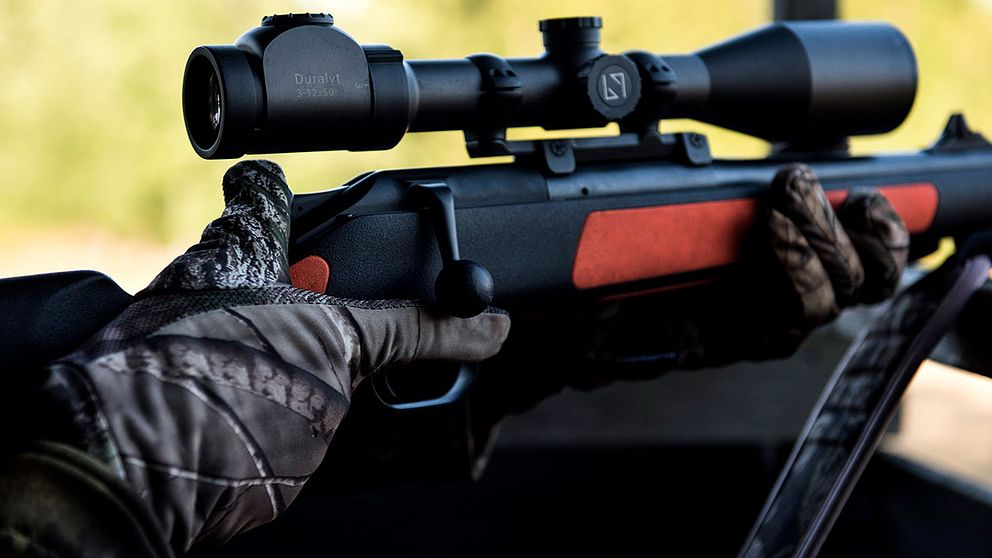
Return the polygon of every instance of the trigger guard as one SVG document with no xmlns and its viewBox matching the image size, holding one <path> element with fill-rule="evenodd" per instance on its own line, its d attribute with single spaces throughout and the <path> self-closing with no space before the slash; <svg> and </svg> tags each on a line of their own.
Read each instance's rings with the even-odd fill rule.
<svg viewBox="0 0 992 558">
<path fill-rule="evenodd" d="M 374 375 L 371 379 L 373 390 L 380 402 L 391 409 L 400 410 L 409 410 L 441 406 L 453 403 L 462 397 L 471 385 L 476 373 L 476 368 L 475 364 L 462 363 L 459 367 L 459 371 L 457 376 L 446 393 L 436 398 L 407 402 L 396 402 L 397 395 L 390 385 L 388 379 L 389 369 Z"/>
</svg>

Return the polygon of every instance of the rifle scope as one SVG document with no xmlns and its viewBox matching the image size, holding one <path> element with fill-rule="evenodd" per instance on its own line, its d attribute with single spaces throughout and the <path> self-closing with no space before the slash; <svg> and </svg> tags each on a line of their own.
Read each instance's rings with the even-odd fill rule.
<svg viewBox="0 0 992 558">
<path fill-rule="evenodd" d="M 593 16 L 540 21 L 545 52 L 539 57 L 506 59 L 488 53 L 459 59 L 404 61 L 401 52 L 384 45 L 360 45 L 324 13 L 269 16 L 231 45 L 194 48 L 186 65 L 183 87 L 183 109 L 188 135 L 197 153 L 204 158 L 233 158 L 247 154 L 325 150 L 376 150 L 394 147 L 406 132 L 463 130 L 470 145 L 499 145 L 508 127 L 535 126 L 551 129 L 599 127 L 617 121 L 625 132 L 654 128 L 661 118 L 692 118 L 771 141 L 811 146 L 835 144 L 848 136 L 885 133 L 903 122 L 914 101 L 917 80 L 916 61 L 910 44 L 898 30 L 885 23 L 811 22 L 776 23 L 687 55 L 657 55 L 637 50 L 608 55 L 599 48 L 601 19 Z"/>
</svg>

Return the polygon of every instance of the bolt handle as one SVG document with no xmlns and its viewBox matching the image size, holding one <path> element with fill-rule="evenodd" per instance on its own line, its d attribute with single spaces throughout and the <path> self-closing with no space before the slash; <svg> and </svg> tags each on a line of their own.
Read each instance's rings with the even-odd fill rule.
<svg viewBox="0 0 992 558">
<path fill-rule="evenodd" d="M 492 276 L 486 268 L 476 262 L 460 259 L 457 237 L 454 202 L 454 197 L 449 186 L 441 182 L 414 183 L 409 193 L 415 203 L 424 204 L 432 218 L 432 223 L 442 261 L 442 268 L 435 281 L 434 298 L 438 306 L 443 312 L 462 318 L 468 318 L 478 315 L 488 307 L 494 295 L 494 284 Z"/>
</svg>

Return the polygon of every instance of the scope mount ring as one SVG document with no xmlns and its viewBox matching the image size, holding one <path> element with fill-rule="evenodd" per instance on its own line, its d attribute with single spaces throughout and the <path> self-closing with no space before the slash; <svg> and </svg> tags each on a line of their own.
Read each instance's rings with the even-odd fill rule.
<svg viewBox="0 0 992 558">
<path fill-rule="evenodd" d="M 522 82 L 506 59 L 489 53 L 480 53 L 465 57 L 478 68 L 481 76 L 481 87 L 485 118 L 482 126 L 476 129 L 464 131 L 467 151 L 471 157 L 506 155 L 506 130 L 512 120 L 513 112 L 522 100 Z"/>
</svg>

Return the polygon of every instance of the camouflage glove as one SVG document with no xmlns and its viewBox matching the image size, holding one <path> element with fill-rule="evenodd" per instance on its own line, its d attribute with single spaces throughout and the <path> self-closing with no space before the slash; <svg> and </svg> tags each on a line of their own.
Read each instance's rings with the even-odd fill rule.
<svg viewBox="0 0 992 558">
<path fill-rule="evenodd" d="M 433 316 L 414 302 L 341 300 L 295 288 L 289 284 L 287 253 L 291 193 L 278 166 L 265 162 L 246 162 L 232 167 L 224 178 L 225 214 L 207 227 L 199 243 L 175 260 L 137 297 L 137 301 L 76 353 L 50 367 L 42 387 L 46 409 L 38 412 L 60 426 L 58 437 L 88 452 L 128 484 L 150 510 L 175 551 L 182 553 L 194 543 L 218 543 L 276 517 L 291 503 L 321 461 L 359 383 L 385 365 L 419 359 L 473 362 L 493 356 L 508 333 L 509 317 L 492 311 L 470 319 Z"/>
<path fill-rule="evenodd" d="M 812 330 L 836 317 L 842 309 L 855 304 L 877 302 L 893 294 L 907 260 L 909 236 L 904 224 L 883 196 L 874 190 L 852 190 L 835 214 L 811 169 L 801 164 L 785 167 L 775 176 L 766 202 L 763 222 L 753 242 L 752 266 L 734 280 L 573 310 L 569 316 L 556 316 L 551 324 L 543 317 L 514 316 L 514 331 L 500 355 L 484 368 L 473 393 L 479 433 L 509 413 L 521 412 L 567 386 L 588 389 L 623 379 L 648 379 L 672 369 L 693 369 L 725 365 L 736 361 L 781 358 L 792 354 Z M 523 370 L 518 362 L 531 363 Z"/>
</svg>

